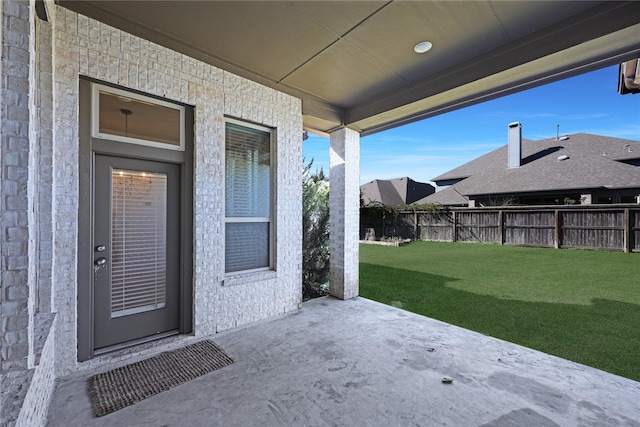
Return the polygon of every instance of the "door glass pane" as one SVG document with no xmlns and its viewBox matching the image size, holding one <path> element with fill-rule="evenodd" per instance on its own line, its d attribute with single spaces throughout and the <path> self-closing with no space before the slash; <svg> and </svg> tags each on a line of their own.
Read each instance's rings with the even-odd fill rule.
<svg viewBox="0 0 640 427">
<path fill-rule="evenodd" d="M 166 306 L 166 268 L 167 178 L 166 174 L 113 169 L 112 174 L 112 205 L 111 220 L 112 224 L 111 273 L 111 318 L 162 308 Z"/>
</svg>

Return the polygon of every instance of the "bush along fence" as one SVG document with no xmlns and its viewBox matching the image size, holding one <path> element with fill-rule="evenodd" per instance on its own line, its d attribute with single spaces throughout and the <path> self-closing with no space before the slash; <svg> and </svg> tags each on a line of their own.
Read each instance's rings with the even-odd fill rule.
<svg viewBox="0 0 640 427">
<path fill-rule="evenodd" d="M 373 228 L 376 238 L 387 237 L 400 237 L 405 239 L 433 241 L 496 243 L 517 246 L 588 249 L 630 252 L 640 252 L 640 206 L 618 205 L 589 205 L 591 206 L 544 207 L 538 206 L 526 207 L 468 208 L 451 209 L 434 207 L 427 210 L 407 210 L 376 206 L 361 208 L 360 236 L 363 240 L 368 231 L 371 236 Z"/>
</svg>

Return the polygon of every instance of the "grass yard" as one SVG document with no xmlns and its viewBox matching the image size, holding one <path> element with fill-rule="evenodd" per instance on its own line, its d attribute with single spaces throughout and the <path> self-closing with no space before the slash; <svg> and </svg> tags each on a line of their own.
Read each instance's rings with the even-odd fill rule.
<svg viewBox="0 0 640 427">
<path fill-rule="evenodd" d="M 404 247 L 394 247 L 360 244 L 360 295 L 364 297 L 568 359 L 616 374 L 640 381 L 640 255 L 600 251 L 561 250 L 537 248 L 526 248 L 484 244 L 425 242 L 414 242 Z"/>
</svg>

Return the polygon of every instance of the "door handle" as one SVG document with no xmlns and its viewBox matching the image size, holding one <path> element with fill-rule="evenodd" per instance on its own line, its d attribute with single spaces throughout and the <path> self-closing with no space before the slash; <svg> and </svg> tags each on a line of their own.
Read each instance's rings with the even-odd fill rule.
<svg viewBox="0 0 640 427">
<path fill-rule="evenodd" d="M 99 257 L 101 258 L 96 259 L 94 263 L 95 265 L 99 267 L 105 265 L 106 263 L 106 259 L 103 257 Z"/>
</svg>

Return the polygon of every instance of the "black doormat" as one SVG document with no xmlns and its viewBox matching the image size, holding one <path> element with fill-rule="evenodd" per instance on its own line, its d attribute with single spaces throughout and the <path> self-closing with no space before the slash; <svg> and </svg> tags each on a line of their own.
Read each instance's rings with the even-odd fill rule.
<svg viewBox="0 0 640 427">
<path fill-rule="evenodd" d="M 89 392 L 95 417 L 100 417 L 125 407 L 200 376 L 233 363 L 233 359 L 211 340 L 204 340 L 176 350 L 162 353 L 148 359 L 92 376 L 89 380 Z"/>
</svg>

